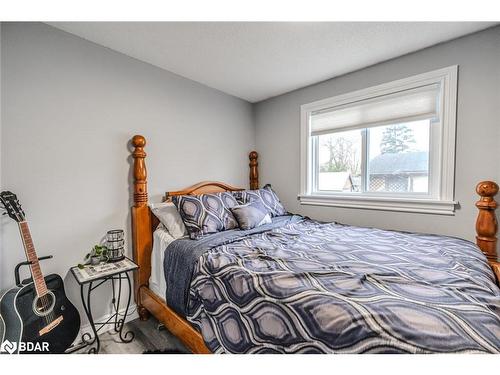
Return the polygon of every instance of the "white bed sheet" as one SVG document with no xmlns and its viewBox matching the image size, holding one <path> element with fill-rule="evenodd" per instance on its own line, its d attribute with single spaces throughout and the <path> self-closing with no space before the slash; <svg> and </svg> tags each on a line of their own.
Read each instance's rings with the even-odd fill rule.
<svg viewBox="0 0 500 375">
<path fill-rule="evenodd" d="M 169 244 L 175 240 L 161 223 L 154 232 L 153 235 L 153 243 L 151 259 L 151 275 L 149 281 L 149 288 L 156 294 L 163 299 L 165 299 L 166 291 L 166 284 L 164 270 L 164 253 Z"/>
</svg>

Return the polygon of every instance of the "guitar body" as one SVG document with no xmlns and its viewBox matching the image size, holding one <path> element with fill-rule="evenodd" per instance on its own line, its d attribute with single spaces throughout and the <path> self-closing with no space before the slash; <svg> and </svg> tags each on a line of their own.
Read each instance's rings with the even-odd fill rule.
<svg viewBox="0 0 500 375">
<path fill-rule="evenodd" d="M 49 293 L 41 303 L 33 283 L 20 287 L 15 287 L 6 292 L 0 301 L 0 314 L 3 320 L 4 330 L 2 341 L 8 340 L 16 344 L 13 353 L 63 353 L 73 342 L 77 336 L 80 328 L 80 317 L 76 308 L 66 297 L 63 281 L 59 275 L 51 274 L 44 278 Z"/>
</svg>

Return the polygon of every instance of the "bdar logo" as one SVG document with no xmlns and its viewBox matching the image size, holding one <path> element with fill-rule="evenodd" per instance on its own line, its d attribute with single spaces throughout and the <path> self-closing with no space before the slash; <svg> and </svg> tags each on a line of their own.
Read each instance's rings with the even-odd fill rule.
<svg viewBox="0 0 500 375">
<path fill-rule="evenodd" d="M 5 340 L 0 346 L 0 352 L 6 352 L 10 354 L 12 354 L 16 351 L 17 347 L 17 343 L 13 342 L 8 341 L 10 340 Z"/>
<path fill-rule="evenodd" d="M 20 341 L 19 343 L 13 342 L 8 341 L 10 340 L 5 340 L 0 346 L 0 353 L 9 353 L 11 354 L 19 352 L 21 353 L 38 352 L 49 352 L 49 342 L 26 342 Z"/>
</svg>

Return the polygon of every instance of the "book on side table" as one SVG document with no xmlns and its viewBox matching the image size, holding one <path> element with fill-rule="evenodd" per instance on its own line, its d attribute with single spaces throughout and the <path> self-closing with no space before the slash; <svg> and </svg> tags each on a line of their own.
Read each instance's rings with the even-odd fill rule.
<svg viewBox="0 0 500 375">
<path fill-rule="evenodd" d="M 87 283 L 107 276 L 111 276 L 116 274 L 133 270 L 137 269 L 138 265 L 136 264 L 128 258 L 124 258 L 123 260 L 111 263 L 104 263 L 97 265 L 85 265 L 82 269 L 77 266 L 71 268 L 71 271 L 79 284 Z"/>
</svg>

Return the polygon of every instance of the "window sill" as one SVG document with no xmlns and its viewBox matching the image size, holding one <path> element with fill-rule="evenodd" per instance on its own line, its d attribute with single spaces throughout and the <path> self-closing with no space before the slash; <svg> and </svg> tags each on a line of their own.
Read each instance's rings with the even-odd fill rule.
<svg viewBox="0 0 500 375">
<path fill-rule="evenodd" d="M 365 196 L 359 197 L 351 197 L 334 195 L 299 195 L 298 199 L 302 205 L 327 206 L 376 210 L 421 213 L 431 214 L 448 215 L 453 216 L 455 213 L 455 207 L 458 202 L 450 201 L 443 201 L 424 199 L 393 198 L 379 197 L 369 197 Z"/>
</svg>

